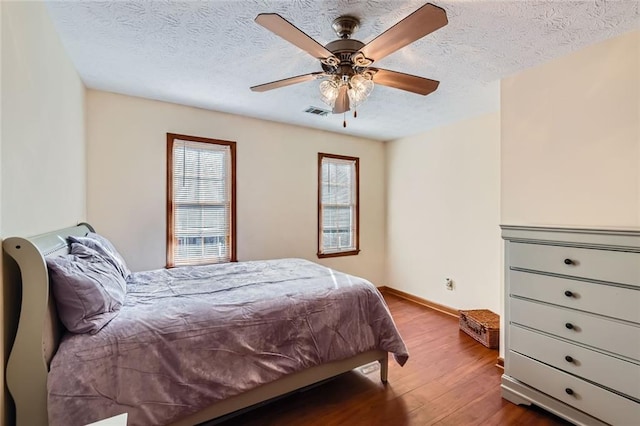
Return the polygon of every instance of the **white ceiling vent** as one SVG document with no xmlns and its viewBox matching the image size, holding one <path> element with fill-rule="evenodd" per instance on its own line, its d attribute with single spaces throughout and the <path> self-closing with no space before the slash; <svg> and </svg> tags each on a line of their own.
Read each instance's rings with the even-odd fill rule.
<svg viewBox="0 0 640 426">
<path fill-rule="evenodd" d="M 304 110 L 304 112 L 320 116 L 327 116 L 330 112 L 330 111 L 320 108 L 311 106 Z"/>
</svg>

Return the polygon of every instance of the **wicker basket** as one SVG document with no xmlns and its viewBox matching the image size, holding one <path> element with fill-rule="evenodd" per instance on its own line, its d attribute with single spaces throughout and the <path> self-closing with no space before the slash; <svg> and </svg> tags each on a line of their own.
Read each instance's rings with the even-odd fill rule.
<svg viewBox="0 0 640 426">
<path fill-rule="evenodd" d="M 459 319 L 460 329 L 488 348 L 498 348 L 500 335 L 499 331 L 500 323 L 499 316 L 490 310 L 483 309 L 479 310 L 459 310 Z"/>
</svg>

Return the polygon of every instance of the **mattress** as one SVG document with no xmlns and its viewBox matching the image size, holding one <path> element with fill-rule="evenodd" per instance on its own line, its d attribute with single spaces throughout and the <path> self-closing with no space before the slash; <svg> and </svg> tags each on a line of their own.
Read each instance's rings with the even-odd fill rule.
<svg viewBox="0 0 640 426">
<path fill-rule="evenodd" d="M 224 399 L 313 366 L 350 357 L 369 350 L 378 349 L 390 352 L 401 365 L 407 361 L 408 353 L 384 301 L 375 287 L 366 280 L 330 269 L 302 259 L 282 259 L 156 270 L 131 274 L 125 304 L 118 315 L 97 334 L 65 334 L 51 363 L 48 379 L 48 411 L 50 425 L 81 425 L 125 412 L 129 413 L 129 425 L 158 425 L 170 423 Z"/>
</svg>

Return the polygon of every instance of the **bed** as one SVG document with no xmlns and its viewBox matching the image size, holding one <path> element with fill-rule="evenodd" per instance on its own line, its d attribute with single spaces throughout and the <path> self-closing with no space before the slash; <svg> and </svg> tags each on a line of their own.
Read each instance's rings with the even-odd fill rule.
<svg viewBox="0 0 640 426">
<path fill-rule="evenodd" d="M 69 238 L 82 237 L 95 230 L 87 223 L 28 238 L 10 237 L 3 242 L 4 249 L 17 263 L 21 274 L 22 300 L 17 335 L 8 360 L 6 382 L 16 405 L 17 426 L 85 424 L 127 412 L 130 425 L 154 424 L 193 425 L 232 413 L 335 376 L 372 362 L 380 362 L 380 380 L 387 382 L 388 352 L 402 365 L 409 356 L 381 296 L 368 281 L 300 259 L 246 262 L 202 267 L 163 269 L 132 274 L 128 279 L 126 300 L 116 316 L 94 334 L 68 333 L 60 322 L 51 291 L 47 261 L 70 252 Z M 257 326 L 268 322 L 274 331 L 263 331 Z"/>
</svg>

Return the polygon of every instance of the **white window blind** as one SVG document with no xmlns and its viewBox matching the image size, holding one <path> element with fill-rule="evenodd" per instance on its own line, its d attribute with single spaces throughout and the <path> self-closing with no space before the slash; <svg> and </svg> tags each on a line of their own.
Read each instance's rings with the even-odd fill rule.
<svg viewBox="0 0 640 426">
<path fill-rule="evenodd" d="M 345 253 L 355 254 L 358 250 L 358 158 L 331 156 L 327 154 L 320 154 L 321 158 L 320 164 L 319 183 L 319 255 L 337 255 Z"/>
<path fill-rule="evenodd" d="M 231 234 L 232 214 L 231 149 L 229 145 L 174 139 L 172 151 L 173 163 L 173 266 L 201 263 L 211 263 L 228 262 L 232 260 L 232 241 Z"/>
</svg>

